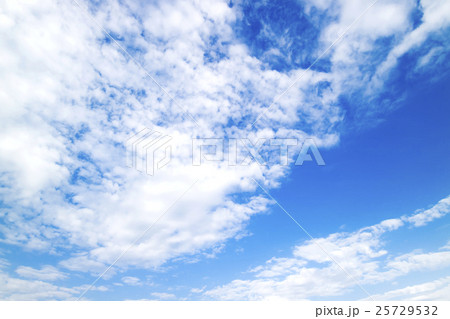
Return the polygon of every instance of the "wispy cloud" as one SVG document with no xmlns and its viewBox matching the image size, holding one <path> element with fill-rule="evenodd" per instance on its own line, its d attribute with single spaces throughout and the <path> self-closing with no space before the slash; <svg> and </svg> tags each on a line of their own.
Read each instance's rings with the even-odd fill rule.
<svg viewBox="0 0 450 319">
<path fill-rule="evenodd" d="M 434 219 L 440 218 L 450 213 L 450 198 L 449 196 L 421 214 L 429 216 L 432 211 L 434 216 L 418 226 L 410 218 L 419 214 L 381 221 L 379 224 L 363 228 L 353 233 L 335 233 L 323 238 L 315 238 L 293 248 L 291 257 L 274 257 L 265 263 L 251 270 L 253 278 L 244 280 L 237 279 L 225 285 L 208 290 L 204 294 L 207 298 L 230 300 L 254 300 L 269 299 L 274 297 L 294 300 L 345 295 L 357 289 L 355 282 L 349 279 L 329 257 L 331 256 L 362 285 L 368 286 L 390 281 L 413 272 L 440 269 L 444 269 L 450 266 L 450 251 L 446 250 L 426 253 L 415 251 L 404 254 L 396 255 L 386 249 L 386 243 L 382 237 L 386 235 L 408 225 L 416 227 L 423 226 Z M 327 254 L 317 248 L 317 244 L 324 248 Z"/>
<path fill-rule="evenodd" d="M 46 281 L 52 281 L 59 280 L 67 278 L 67 274 L 60 271 L 56 268 L 47 264 L 40 269 L 36 269 L 31 267 L 21 266 L 16 269 L 16 273 L 22 277 L 30 279 L 34 279 Z"/>
</svg>

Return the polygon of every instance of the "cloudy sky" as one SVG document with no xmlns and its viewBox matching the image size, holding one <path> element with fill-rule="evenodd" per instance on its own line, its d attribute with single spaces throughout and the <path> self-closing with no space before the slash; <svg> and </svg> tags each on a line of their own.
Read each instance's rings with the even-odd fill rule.
<svg viewBox="0 0 450 319">
<path fill-rule="evenodd" d="M 0 0 L 0 299 L 15 300 L 114 300 L 137 299 L 176 300 L 261 300 L 265 299 L 316 300 L 404 299 L 438 300 L 450 297 L 450 109 L 450 51 L 450 0 L 337 0 L 209 1 L 79 0 Z M 313 141 L 326 165 L 318 165 L 314 151 L 302 165 L 294 165 L 302 143 L 290 147 L 285 163 L 269 160 L 263 165 L 242 147 L 238 164 L 204 158 L 202 165 L 193 165 L 192 140 L 200 138 L 227 141 L 250 142 L 250 146 L 266 140 Z M 170 137 L 170 161 L 151 175 L 127 165 L 127 141 L 144 129 Z M 259 149 L 273 155 L 280 151 L 265 143 Z"/>
</svg>

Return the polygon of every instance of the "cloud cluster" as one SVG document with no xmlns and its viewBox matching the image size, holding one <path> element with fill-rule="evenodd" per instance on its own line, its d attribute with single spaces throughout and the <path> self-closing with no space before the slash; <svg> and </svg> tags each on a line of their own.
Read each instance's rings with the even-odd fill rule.
<svg viewBox="0 0 450 319">
<path fill-rule="evenodd" d="M 204 52 L 212 36 L 231 37 L 228 22 L 234 14 L 224 2 L 214 6 L 191 3 L 156 4 L 134 10 L 143 10 L 142 20 L 131 16 L 134 11 L 113 1 L 90 9 L 90 14 L 112 34 L 124 35 L 126 40 L 118 40 L 130 51 L 136 50 L 136 57 L 149 73 L 160 74 L 158 81 L 201 123 L 199 127 L 156 85 L 134 61 L 130 59 L 74 4 L 45 1 L 24 6 L 18 3 L 6 3 L 2 28 L 9 36 L 4 43 L 2 94 L 5 102 L 1 143 L 2 197 L 9 207 L 2 210 L 2 241 L 35 249 L 55 251 L 72 247 L 79 250 L 64 265 L 71 269 L 97 271 L 105 264 L 110 263 L 184 192 L 199 178 L 199 182 L 157 226 L 153 232 L 123 258 L 123 265 L 131 264 L 142 267 L 155 267 L 175 256 L 195 253 L 215 246 L 239 233 L 251 215 L 265 211 L 268 200 L 250 195 L 231 201 L 230 195 L 251 190 L 250 178 L 267 178 L 273 181 L 283 175 L 279 168 L 273 167 L 262 170 L 256 165 L 234 169 L 221 165 L 208 165 L 197 169 L 192 167 L 188 148 L 191 137 L 199 135 L 207 137 L 225 133 L 224 125 L 230 116 L 239 116 L 239 107 L 245 104 L 238 93 L 248 83 L 270 81 L 271 72 L 262 72 L 257 61 L 246 55 L 243 45 L 231 44 L 227 47 L 229 58 L 210 64 L 204 63 Z M 156 128 L 174 137 L 174 157 L 169 170 L 152 179 L 126 167 L 124 144 L 128 137 L 145 126 Z M 238 69 L 246 70 L 246 78 L 236 79 Z M 160 21 L 165 26 L 158 26 L 158 17 L 169 16 Z"/>
<path fill-rule="evenodd" d="M 59 280 L 67 278 L 67 274 L 62 273 L 56 268 L 52 266 L 48 265 L 39 269 L 35 269 L 31 267 L 21 266 L 16 269 L 16 273 L 20 276 L 25 278 L 41 280 L 46 281 L 52 281 Z"/>
<path fill-rule="evenodd" d="M 447 276 L 424 284 L 414 285 L 399 289 L 389 291 L 379 295 L 375 295 L 374 298 L 378 300 L 398 300 L 419 301 L 442 300 L 447 300 L 450 292 L 450 277 Z"/>
<path fill-rule="evenodd" d="M 268 209 L 269 199 L 252 194 L 257 187 L 251 180 L 256 179 L 269 188 L 278 186 L 289 170 L 279 165 L 260 166 L 255 163 L 242 167 L 210 162 L 193 168 L 189 145 L 192 137 L 247 137 L 251 139 L 281 137 L 312 137 L 320 147 L 331 147 L 339 142 L 338 126 L 344 114 L 338 103 L 340 95 L 366 86 L 376 68 L 377 39 L 398 34 L 410 36 L 423 25 L 422 37 L 444 27 L 448 21 L 448 15 L 433 16 L 448 9 L 445 3 L 423 2 L 424 23 L 414 30 L 410 17 L 413 1 L 380 1 L 372 10 L 327 57 L 331 65 L 328 71 L 298 67 L 283 71 L 273 70 L 263 61 L 252 55 L 247 45 L 235 36 L 233 26 L 242 13 L 224 1 L 175 1 L 143 4 L 137 0 L 124 2 L 113 0 L 97 3 L 79 1 L 81 9 L 73 2 L 44 0 L 39 2 L 3 1 L 0 16 L 1 39 L 0 80 L 1 117 L 0 148 L 0 196 L 3 203 L 0 214 L 0 242 L 64 256 L 60 266 L 70 270 L 99 273 L 124 251 L 129 250 L 113 268 L 155 268 L 176 257 L 200 254 L 208 256 L 229 239 L 242 237 L 251 217 Z M 146 126 L 173 137 L 173 157 L 169 167 L 150 178 L 125 166 L 125 141 Z M 324 48 L 350 24 L 369 3 L 364 1 L 342 1 L 327 12 L 333 22 L 325 26 L 317 22 L 323 29 L 318 40 L 318 48 Z M 27 278 L 52 280 L 65 275 L 49 268 L 38 270 L 22 267 L 16 273 Z M 380 74 L 393 67 L 393 62 L 410 47 L 399 40 L 397 49 L 388 54 Z M 128 245 L 157 220 L 157 224 L 130 250 Z M 325 9 L 324 1 L 307 1 L 309 8 Z M 369 232 L 373 247 L 378 243 L 375 232 Z M 253 126 L 249 125 L 271 105 L 270 109 Z M 69 292 L 51 288 L 55 297 Z M 359 256 L 359 248 L 350 245 L 348 249 Z M 420 66 L 427 65 L 427 58 L 422 58 Z M 330 294 L 340 287 L 330 286 Z M 375 267 L 373 263 L 364 263 L 365 267 Z M 381 254 L 376 249 L 366 254 Z M 365 73 L 364 64 L 372 71 Z M 349 244 L 342 238 L 341 245 Z"/>
<path fill-rule="evenodd" d="M 396 256 L 385 249 L 386 242 L 382 238 L 385 234 L 406 226 L 418 227 L 450 213 L 450 197 L 447 197 L 428 210 L 411 216 L 406 216 L 396 219 L 385 220 L 378 224 L 364 228 L 352 233 L 335 233 L 323 238 L 315 238 L 293 248 L 292 257 L 279 258 L 275 257 L 265 263 L 251 270 L 253 278 L 246 280 L 234 280 L 227 284 L 204 292 L 204 296 L 208 298 L 228 300 L 257 300 L 277 298 L 296 300 L 345 295 L 355 289 L 359 290 L 367 285 L 371 285 L 391 281 L 399 277 L 418 271 L 444 269 L 450 267 L 450 252 L 447 247 L 442 247 L 440 251 L 425 253 L 421 251 L 416 251 Z M 415 216 L 434 216 L 418 226 L 415 222 Z M 387 294 L 373 297 L 389 299 L 391 295 Z M 435 293 L 442 299 L 443 295 Z"/>
<path fill-rule="evenodd" d="M 88 287 L 87 285 L 69 287 L 55 283 L 51 283 L 48 281 L 58 281 L 66 278 L 66 274 L 60 272 L 52 266 L 46 265 L 40 269 L 36 269 L 29 267 L 18 267 L 15 272 L 23 278 L 19 278 L 10 275 L 3 271 L 0 271 L 0 300 L 76 300 L 80 293 Z M 99 285 L 99 286 L 90 288 L 94 291 L 98 291 L 103 292 L 108 290 L 105 286 Z"/>
</svg>

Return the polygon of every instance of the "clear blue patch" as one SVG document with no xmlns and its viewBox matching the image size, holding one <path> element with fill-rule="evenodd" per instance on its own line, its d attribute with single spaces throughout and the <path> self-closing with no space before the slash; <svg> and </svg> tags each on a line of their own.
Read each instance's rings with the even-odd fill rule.
<svg viewBox="0 0 450 319">
<path fill-rule="evenodd" d="M 411 14 L 411 18 L 412 24 L 414 29 L 418 27 L 422 22 L 423 15 L 423 11 L 421 9 L 420 0 L 417 0 L 416 2 L 417 4 L 415 8 L 413 10 Z"/>
<path fill-rule="evenodd" d="M 316 58 L 315 53 L 318 47 L 318 39 L 320 31 L 312 22 L 310 16 L 306 15 L 302 6 L 298 1 L 288 0 L 278 0 L 269 2 L 257 1 L 259 2 L 245 1 L 240 5 L 243 13 L 243 18 L 237 21 L 234 27 L 237 36 L 249 47 L 251 54 L 269 65 L 270 68 L 279 71 L 286 71 L 298 68 L 306 68 L 310 66 Z M 312 68 L 326 68 L 326 64 L 319 63 Z"/>
</svg>

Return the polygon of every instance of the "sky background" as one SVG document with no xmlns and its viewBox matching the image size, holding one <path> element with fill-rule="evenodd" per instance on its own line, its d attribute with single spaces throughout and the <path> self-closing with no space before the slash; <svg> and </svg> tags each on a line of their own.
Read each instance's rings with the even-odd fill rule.
<svg viewBox="0 0 450 319">
<path fill-rule="evenodd" d="M 445 0 L 355 1 L 302 0 L 252 1 L 0 1 L 0 299 L 11 300 L 123 300 L 265 300 L 270 299 L 309 300 L 448 300 L 450 293 L 450 109 L 450 53 L 450 2 Z M 207 161 L 198 166 L 192 166 L 192 138 L 313 139 L 327 165 L 321 166 L 310 160 L 299 166 L 293 165 L 300 147 L 292 148 L 289 166 L 276 163 L 229 166 L 226 162 Z M 126 166 L 126 140 L 146 127 L 172 137 L 172 160 L 152 177 Z M 156 224 L 134 245 L 129 245 L 157 220 Z M 290 214 L 314 239 L 313 241 L 286 213 Z M 111 269 L 90 286 L 113 263 Z"/>
</svg>

